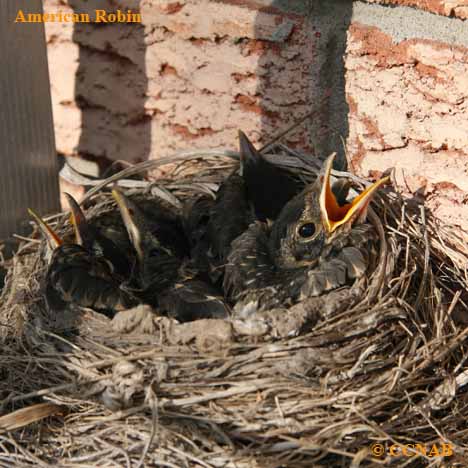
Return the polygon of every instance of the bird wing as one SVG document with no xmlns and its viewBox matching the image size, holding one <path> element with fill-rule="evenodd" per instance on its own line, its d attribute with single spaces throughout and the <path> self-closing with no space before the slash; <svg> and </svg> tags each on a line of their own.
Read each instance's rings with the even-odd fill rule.
<svg viewBox="0 0 468 468">
<path fill-rule="evenodd" d="M 223 319 L 229 316 L 230 309 L 216 289 L 212 286 L 200 280 L 195 279 L 178 282 L 163 292 L 159 298 L 159 304 L 161 311 L 182 322 L 191 321 L 206 318 L 216 318 Z"/>
<path fill-rule="evenodd" d="M 208 227 L 208 232 L 214 255 L 224 261 L 231 250 L 231 242 L 246 230 L 252 219 L 249 205 L 246 198 L 244 182 L 239 174 L 233 173 L 221 184 L 217 193 L 217 198 L 215 203 L 210 211 L 210 219 Z"/>
<path fill-rule="evenodd" d="M 246 231 L 235 239 L 232 243 L 232 249 L 227 260 L 226 268 L 223 286 L 226 295 L 235 301 L 246 290 L 252 290 L 259 289 L 274 283 L 275 267 L 269 254 L 268 243 L 269 227 L 263 223 L 257 222 L 250 225 Z"/>
<path fill-rule="evenodd" d="M 54 252 L 46 279 L 46 299 L 49 306 L 54 310 L 61 308 L 68 303 L 74 303 L 80 306 L 99 310 L 101 309 L 118 310 L 126 308 L 133 304 L 133 298 L 119 288 L 120 284 L 113 276 L 111 271 L 105 260 L 93 257 L 84 249 L 77 245 L 69 244 Z"/>
</svg>

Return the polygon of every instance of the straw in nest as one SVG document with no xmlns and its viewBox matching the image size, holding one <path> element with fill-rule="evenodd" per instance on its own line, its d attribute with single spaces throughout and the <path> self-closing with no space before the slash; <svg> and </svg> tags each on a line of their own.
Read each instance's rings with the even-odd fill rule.
<svg viewBox="0 0 468 468">
<path fill-rule="evenodd" d="M 9 268 L 0 309 L 0 393 L 2 400 L 0 423 L 0 466 L 251 467 L 283 467 L 397 465 L 467 466 L 468 433 L 465 422 L 468 412 L 466 357 L 468 330 L 460 319 L 466 314 L 467 258 L 460 233 L 440 227 L 423 206 L 389 189 L 375 199 L 371 220 L 380 236 L 380 262 L 367 284 L 357 283 L 349 292 L 331 292 L 328 309 L 314 299 L 294 306 L 287 317 L 265 316 L 250 324 L 210 320 L 183 324 L 149 313 L 145 307 L 119 314 L 113 321 L 87 310 L 64 317 L 51 317 L 44 305 L 40 290 L 45 268 L 41 255 L 41 243 L 33 239 L 23 241 Z M 239 157 L 234 151 L 191 151 L 128 168 L 111 178 L 97 182 L 85 197 L 92 202 L 90 216 L 109 208 L 110 198 L 102 189 L 115 181 L 128 189 L 147 190 L 176 204 L 200 193 L 213 193 Z M 268 158 L 310 180 L 318 173 L 314 160 L 277 143 L 269 149 Z M 133 175 L 170 166 L 170 174 L 154 183 L 129 178 Z M 428 449 L 450 443 L 452 458 L 434 458 Z M 306 333 L 290 338 L 291 331 L 307 322 L 316 324 Z M 55 216 L 58 228 L 66 229 L 65 214 Z M 350 174 L 334 172 L 365 185 L 365 181 Z M 383 444 L 383 453 L 374 453 L 375 444 Z M 418 449 L 404 444 L 421 444 Z"/>
</svg>

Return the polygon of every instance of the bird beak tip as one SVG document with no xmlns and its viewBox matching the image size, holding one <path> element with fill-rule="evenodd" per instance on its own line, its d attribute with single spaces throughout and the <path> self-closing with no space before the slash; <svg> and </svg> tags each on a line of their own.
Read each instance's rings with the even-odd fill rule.
<svg viewBox="0 0 468 468">
<path fill-rule="evenodd" d="M 87 221 L 85 216 L 79 204 L 71 194 L 64 192 L 69 204 L 70 212 L 70 221 L 73 227 L 75 238 L 77 244 L 81 245 L 89 239 L 89 235 Z"/>
<path fill-rule="evenodd" d="M 63 244 L 62 238 L 51 228 L 47 222 L 43 220 L 43 218 L 38 215 L 32 208 L 28 208 L 29 215 L 33 218 L 48 242 L 52 248 L 56 248 Z"/>
</svg>

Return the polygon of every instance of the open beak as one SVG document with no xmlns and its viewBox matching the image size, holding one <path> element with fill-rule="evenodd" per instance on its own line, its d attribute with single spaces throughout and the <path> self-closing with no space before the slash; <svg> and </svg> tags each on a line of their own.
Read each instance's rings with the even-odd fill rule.
<svg viewBox="0 0 468 468">
<path fill-rule="evenodd" d="M 340 205 L 337 200 L 331 186 L 331 173 L 335 152 L 326 160 L 324 173 L 321 177 L 320 202 L 320 208 L 322 220 L 325 230 L 330 234 L 334 232 L 339 227 L 347 224 L 351 225 L 357 220 L 363 221 L 366 216 L 369 204 L 377 190 L 384 184 L 389 181 L 389 177 L 384 177 L 367 188 L 350 202 Z"/>
<path fill-rule="evenodd" d="M 28 208 L 28 212 L 30 215 L 36 222 L 40 229 L 42 233 L 45 237 L 49 245 L 52 249 L 56 249 L 58 247 L 63 244 L 63 241 L 53 229 L 33 210 L 30 208 Z"/>
<path fill-rule="evenodd" d="M 75 199 L 68 193 L 63 193 L 66 197 L 69 204 L 70 210 L 70 221 L 73 227 L 75 236 L 76 243 L 79 245 L 84 245 L 86 241 L 90 239 L 89 227 L 85 216 L 81 208 Z"/>
<path fill-rule="evenodd" d="M 144 228 L 139 221 L 140 215 L 138 207 L 117 188 L 115 186 L 112 191 L 112 195 L 116 202 L 121 214 L 122 219 L 126 228 L 131 241 L 136 251 L 139 261 L 142 263 L 143 259 L 142 240 L 141 233 Z"/>
</svg>

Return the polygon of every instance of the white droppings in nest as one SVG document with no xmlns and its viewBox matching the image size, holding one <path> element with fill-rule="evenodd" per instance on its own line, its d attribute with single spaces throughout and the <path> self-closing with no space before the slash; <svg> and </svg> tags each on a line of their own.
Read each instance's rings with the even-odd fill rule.
<svg viewBox="0 0 468 468">
<path fill-rule="evenodd" d="M 103 382 L 104 390 L 101 396 L 101 400 L 105 407 L 113 411 L 120 410 L 132 406 L 135 396 L 143 390 L 144 386 L 144 370 L 137 364 L 127 361 L 123 361 L 118 363 L 113 367 L 111 377 L 107 380 Z"/>
<path fill-rule="evenodd" d="M 256 316 L 254 315 L 250 318 L 233 319 L 232 323 L 235 333 L 240 336 L 244 336 L 257 337 L 266 336 L 270 330 L 270 327 L 266 320 L 261 316 Z"/>
<path fill-rule="evenodd" d="M 157 316 L 151 306 L 142 304 L 133 308 L 118 312 L 114 317 L 111 322 L 113 330 L 120 333 L 127 333 L 131 332 L 135 333 L 152 334 L 156 333 L 158 328 L 156 322 Z"/>
<path fill-rule="evenodd" d="M 195 343 L 201 352 L 220 351 L 228 351 L 231 343 L 233 342 L 233 336 L 231 324 L 226 321 L 218 319 L 203 319 L 198 321 L 184 323 L 180 324 L 175 321 L 169 323 L 165 331 L 169 342 L 173 344 L 186 344 Z"/>
</svg>

